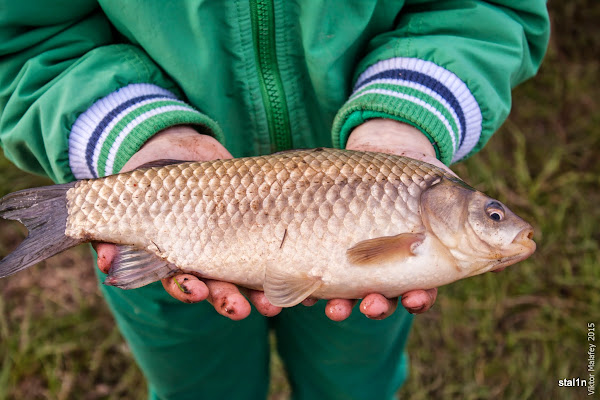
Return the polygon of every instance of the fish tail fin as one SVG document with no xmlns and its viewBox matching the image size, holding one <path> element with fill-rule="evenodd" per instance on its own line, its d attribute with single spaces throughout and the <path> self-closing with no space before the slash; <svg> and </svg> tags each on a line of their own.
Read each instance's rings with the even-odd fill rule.
<svg viewBox="0 0 600 400">
<path fill-rule="evenodd" d="M 75 185 L 75 181 L 67 184 L 27 189 L 9 194 L 0 199 L 0 217 L 6 219 L 17 220 L 27 227 L 29 234 L 15 250 L 0 261 L 0 278 L 6 277 L 33 265 L 82 242 L 82 240 L 69 237 L 65 235 L 66 222 L 68 214 L 66 192 Z"/>
</svg>

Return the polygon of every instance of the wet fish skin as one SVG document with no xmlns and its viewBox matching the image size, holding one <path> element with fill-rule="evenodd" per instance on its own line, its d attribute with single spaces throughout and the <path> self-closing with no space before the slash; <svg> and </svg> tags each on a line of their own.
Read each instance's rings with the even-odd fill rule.
<svg viewBox="0 0 600 400">
<path fill-rule="evenodd" d="M 374 291 L 392 298 L 413 289 L 428 289 L 492 269 L 499 264 L 521 259 L 532 253 L 531 227 L 498 202 L 493 203 L 502 208 L 503 220 L 494 224 L 485 210 L 491 200 L 442 169 L 420 161 L 387 154 L 326 149 L 296 151 L 273 155 L 148 168 L 98 179 L 80 181 L 65 190 L 66 214 L 63 235 L 78 242 L 96 240 L 124 245 L 121 257 L 111 271 L 107 283 L 126 288 L 137 287 L 181 271 L 261 290 L 274 305 L 292 306 L 309 296 L 321 298 L 359 298 Z"/>
</svg>

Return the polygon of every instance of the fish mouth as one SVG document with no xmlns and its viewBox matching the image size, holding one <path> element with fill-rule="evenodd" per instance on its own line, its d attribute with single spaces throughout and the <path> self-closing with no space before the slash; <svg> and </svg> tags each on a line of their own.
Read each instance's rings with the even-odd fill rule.
<svg viewBox="0 0 600 400">
<path fill-rule="evenodd" d="M 526 259 L 534 253 L 536 249 L 536 243 L 532 240 L 534 232 L 531 227 L 527 227 L 518 233 L 510 246 L 510 250 L 511 256 L 501 258 L 497 264 L 490 270 L 493 272 L 499 272 L 511 265 L 517 263 Z"/>
</svg>

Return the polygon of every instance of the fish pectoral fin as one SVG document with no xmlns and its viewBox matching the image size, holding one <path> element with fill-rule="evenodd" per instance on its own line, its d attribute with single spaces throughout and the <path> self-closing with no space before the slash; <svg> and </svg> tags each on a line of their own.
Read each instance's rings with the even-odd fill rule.
<svg viewBox="0 0 600 400">
<path fill-rule="evenodd" d="M 305 273 L 292 274 L 276 270 L 277 269 L 267 267 L 265 277 L 263 288 L 265 295 L 271 304 L 280 307 L 291 307 L 297 305 L 308 297 L 313 293 L 322 285 L 322 281 L 320 277 L 310 276 Z"/>
<path fill-rule="evenodd" d="M 414 256 L 414 249 L 422 243 L 425 239 L 425 235 L 421 233 L 403 233 L 395 236 L 388 236 L 365 240 L 358 243 L 347 251 L 348 260 L 354 264 L 365 265 L 406 258 Z"/>
<path fill-rule="evenodd" d="M 107 277 L 104 282 L 105 285 L 113 286 L 125 289 L 132 289 L 141 287 L 168 277 L 173 275 L 180 271 L 176 266 L 158 257 L 154 254 L 136 248 L 132 246 L 119 245 L 118 247 L 118 253 L 113 261 Z"/>
</svg>

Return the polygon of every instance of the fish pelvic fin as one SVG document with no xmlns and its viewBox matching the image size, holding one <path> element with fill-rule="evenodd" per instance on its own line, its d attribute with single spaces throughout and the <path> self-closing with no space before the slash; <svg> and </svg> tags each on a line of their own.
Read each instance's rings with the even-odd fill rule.
<svg viewBox="0 0 600 400">
<path fill-rule="evenodd" d="M 425 240 L 425 235 L 421 233 L 404 233 L 394 236 L 388 236 L 365 240 L 358 243 L 347 251 L 348 260 L 353 264 L 362 265 L 366 265 L 375 264 L 392 260 L 399 260 L 409 257 L 414 256 L 414 249 L 418 246 Z"/>
<path fill-rule="evenodd" d="M 122 289 L 132 289 L 141 287 L 168 277 L 172 276 L 181 271 L 173 264 L 147 251 L 138 249 L 132 246 L 120 245 L 118 248 L 118 253 L 116 257 L 113 261 L 107 277 L 104 282 L 105 285 L 118 287 Z"/>
<path fill-rule="evenodd" d="M 294 274 L 287 273 L 268 266 L 266 270 L 263 288 L 266 297 L 272 305 L 280 307 L 291 307 L 300 303 L 321 287 L 323 283 L 320 277 L 310 276 L 307 273 L 301 272 Z"/>
<path fill-rule="evenodd" d="M 66 195 L 67 191 L 75 186 L 76 182 L 66 184 L 27 189 L 9 194 L 0 199 L 0 217 L 5 219 L 16 220 L 25 225 L 29 232 L 27 237 L 23 241 L 14 251 L 0 261 L 0 278 L 6 277 L 33 265 L 78 244 L 83 243 L 82 239 L 75 239 L 65 235 L 65 231 L 68 213 Z"/>
</svg>

